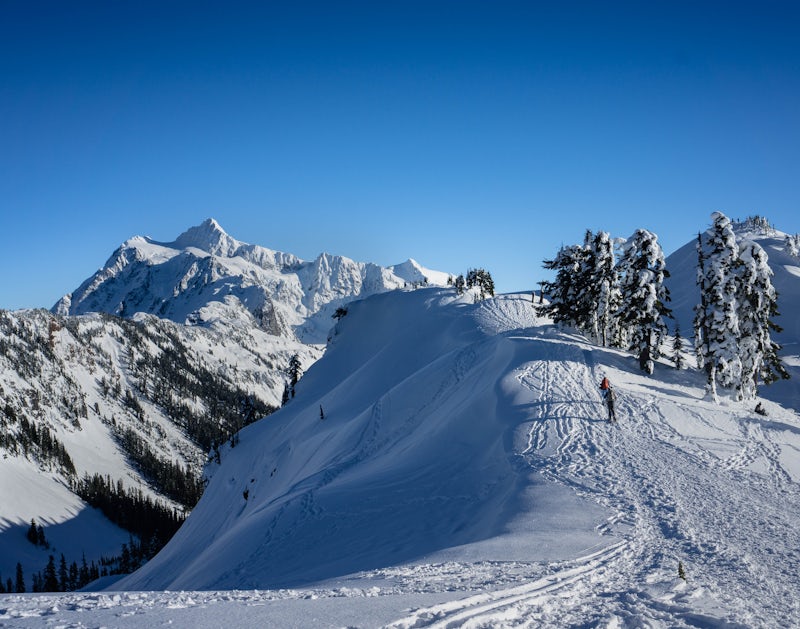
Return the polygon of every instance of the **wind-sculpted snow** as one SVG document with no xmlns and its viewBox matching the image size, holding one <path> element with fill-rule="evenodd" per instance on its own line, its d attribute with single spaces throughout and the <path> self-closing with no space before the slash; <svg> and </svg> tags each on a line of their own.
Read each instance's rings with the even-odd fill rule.
<svg viewBox="0 0 800 629">
<path fill-rule="evenodd" d="M 633 356 L 599 348 L 535 318 L 528 295 L 504 296 L 475 305 L 456 300 L 450 290 L 384 294 L 353 304 L 338 325 L 328 351 L 299 382 L 296 397 L 277 414 L 244 430 L 235 455 L 225 452 L 200 503 L 170 544 L 148 565 L 111 587 L 123 590 L 254 590 L 249 604 L 263 605 L 263 618 L 280 623 L 290 608 L 297 624 L 311 626 L 309 611 L 326 619 L 315 626 L 708 626 L 792 626 L 800 615 L 800 535 L 795 522 L 800 509 L 800 422 L 795 411 L 764 400 L 769 417 L 754 415 L 751 406 L 728 401 L 718 405 L 703 400 L 702 375 L 658 363 L 653 378 L 640 374 Z M 606 374 L 617 391 L 619 423 L 609 425 L 597 386 Z M 216 595 L 204 593 L 210 620 L 224 608 Z M 11 599 L 1 619 L 26 609 L 24 600 Z M 349 607 L 331 603 L 344 588 L 355 595 Z M 141 604 L 142 616 L 165 617 Z M 678 578 L 678 563 L 685 569 L 686 580 Z"/>
</svg>

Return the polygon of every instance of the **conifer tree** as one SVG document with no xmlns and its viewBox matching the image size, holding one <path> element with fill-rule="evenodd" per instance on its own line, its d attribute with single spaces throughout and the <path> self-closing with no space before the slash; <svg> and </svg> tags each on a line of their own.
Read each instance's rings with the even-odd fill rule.
<svg viewBox="0 0 800 629">
<path fill-rule="evenodd" d="M 67 591 L 69 588 L 69 583 L 68 568 L 66 562 L 65 557 L 62 552 L 60 557 L 59 568 L 59 591 Z"/>
<path fill-rule="evenodd" d="M 478 293 L 477 300 L 483 301 L 488 296 L 494 296 L 494 283 L 490 273 L 483 268 L 469 270 L 466 277 L 466 288 L 478 287 Z"/>
<path fill-rule="evenodd" d="M 77 563 L 74 561 L 70 564 L 69 571 L 69 575 L 68 586 L 64 589 L 67 591 L 74 591 L 81 587 L 80 583 L 79 574 Z"/>
<path fill-rule="evenodd" d="M 542 295 L 548 298 L 548 303 L 541 303 L 536 306 L 537 315 L 550 317 L 555 323 L 578 326 L 577 308 L 581 283 L 579 279 L 579 273 L 582 268 L 586 253 L 585 249 L 577 245 L 561 247 L 553 259 L 543 261 L 543 268 L 556 271 L 555 280 L 542 282 Z"/>
<path fill-rule="evenodd" d="M 292 399 L 295 395 L 295 389 L 297 382 L 298 382 L 302 372 L 300 359 L 298 355 L 294 354 L 290 360 L 288 372 L 290 378 L 290 382 L 289 384 Z"/>
<path fill-rule="evenodd" d="M 698 365 L 706 370 L 708 392 L 713 400 L 717 400 L 717 385 L 731 386 L 739 382 L 741 375 L 741 360 L 738 353 L 739 330 L 736 297 L 736 273 L 740 263 L 736 238 L 729 219 L 719 211 L 712 214 L 712 227 L 698 238 L 698 273 L 697 280 L 700 288 L 701 302 L 697 307 L 695 321 L 695 337 L 698 356 Z"/>
<path fill-rule="evenodd" d="M 608 232 L 599 231 L 591 239 L 589 246 L 591 253 L 589 258 L 593 264 L 588 273 L 588 286 L 587 295 L 590 299 L 587 304 L 590 309 L 591 331 L 595 339 L 599 340 L 604 347 L 609 346 L 615 335 L 616 319 L 616 311 L 620 305 L 619 276 L 616 266 L 612 240 Z"/>
<path fill-rule="evenodd" d="M 605 346 L 612 345 L 617 336 L 617 325 L 616 310 L 619 306 L 619 278 L 615 263 L 613 244 L 608 233 L 601 231 L 594 234 L 588 229 L 585 234 L 583 246 L 572 249 L 572 254 L 575 262 L 573 276 L 569 281 L 571 296 L 568 307 L 572 312 L 571 318 L 574 325 L 595 340 Z M 563 274 L 555 279 L 558 282 L 565 278 Z"/>
<path fill-rule="evenodd" d="M 706 371 L 707 385 L 710 381 L 710 362 L 705 360 L 707 353 L 707 339 L 709 338 L 708 321 L 709 312 L 708 297 L 703 288 L 706 260 L 703 243 L 702 234 L 698 232 L 696 247 L 698 258 L 696 276 L 696 282 L 700 290 L 700 303 L 694 307 L 695 316 L 693 320 L 695 353 L 698 367 Z"/>
<path fill-rule="evenodd" d="M 772 272 L 768 265 L 768 256 L 761 246 L 753 242 L 744 242 L 740 248 L 740 258 L 742 262 L 737 277 L 737 299 L 739 326 L 741 336 L 739 350 L 742 366 L 742 373 L 738 388 L 739 399 L 752 399 L 756 396 L 759 377 L 768 384 L 780 378 L 789 377 L 777 354 L 780 346 L 771 339 L 770 330 L 780 332 L 781 328 L 773 322 L 772 318 L 778 315 L 777 306 L 777 294 L 771 282 Z"/>
<path fill-rule="evenodd" d="M 671 311 L 665 304 L 670 300 L 669 293 L 663 282 L 668 275 L 664 255 L 655 234 L 643 229 L 638 229 L 625 244 L 618 268 L 621 278 L 621 305 L 617 312 L 620 324 L 626 330 L 627 346 L 638 354 L 641 368 L 649 373 L 653 373 L 653 360 L 659 358 L 661 345 L 667 334 L 667 327 L 664 319 L 671 316 Z"/>
<path fill-rule="evenodd" d="M 38 537 L 36 525 L 35 520 L 31 518 L 31 523 L 29 528 L 26 534 L 26 537 L 32 544 L 37 545 L 38 543 Z"/>
<path fill-rule="evenodd" d="M 683 339 L 681 335 L 679 326 L 676 325 L 675 333 L 672 347 L 673 351 L 673 361 L 677 370 L 682 370 L 684 366 L 683 351 Z"/>
<path fill-rule="evenodd" d="M 284 406 L 289 402 L 290 398 L 290 389 L 288 383 L 286 383 L 283 390 L 281 402 L 281 406 Z"/>
<path fill-rule="evenodd" d="M 583 244 L 581 248 L 582 253 L 575 276 L 575 286 L 574 317 L 576 327 L 596 340 L 598 339 L 597 316 L 599 292 L 595 271 L 598 264 L 596 252 L 592 244 L 594 237 L 590 230 L 586 230 Z"/>
<path fill-rule="evenodd" d="M 44 577 L 42 585 L 43 591 L 48 592 L 55 592 L 59 590 L 59 586 L 55 564 L 54 556 L 50 554 L 49 559 L 44 571 Z"/>
<path fill-rule="evenodd" d="M 459 274 L 454 281 L 454 285 L 456 290 L 457 295 L 463 295 L 465 288 L 465 279 L 463 275 Z"/>
<path fill-rule="evenodd" d="M 80 588 L 91 581 L 89 567 L 86 561 L 85 553 L 83 553 L 81 566 L 79 570 L 79 578 Z"/>
<path fill-rule="evenodd" d="M 784 242 L 784 249 L 787 254 L 796 258 L 800 256 L 800 234 L 793 235 L 787 235 Z"/>
<path fill-rule="evenodd" d="M 718 212 L 712 215 L 713 227 L 698 238 L 698 283 L 700 287 L 701 303 L 696 307 L 695 326 L 695 343 L 699 366 L 705 367 L 710 395 L 716 400 L 716 385 L 735 388 L 739 399 L 751 399 L 756 396 L 759 378 L 768 384 L 778 379 L 789 377 L 777 354 L 780 346 L 771 339 L 770 330 L 781 331 L 771 319 L 777 315 L 777 294 L 771 282 L 772 274 L 766 253 L 758 243 L 746 241 L 738 242 L 727 217 Z M 765 218 L 760 220 L 755 226 L 769 225 Z"/>
<path fill-rule="evenodd" d="M 18 562 L 16 565 L 15 584 L 15 593 L 23 593 L 26 591 L 25 587 L 23 569 L 21 563 Z M 9 586 L 9 590 L 11 589 Z"/>
</svg>

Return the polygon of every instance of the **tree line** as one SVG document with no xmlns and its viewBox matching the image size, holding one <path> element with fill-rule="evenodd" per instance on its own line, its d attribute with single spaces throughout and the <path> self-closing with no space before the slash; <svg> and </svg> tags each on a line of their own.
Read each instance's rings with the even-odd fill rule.
<svg viewBox="0 0 800 629">
<path fill-rule="evenodd" d="M 574 326 L 600 344 L 634 351 L 638 356 L 641 368 L 652 374 L 655 359 L 661 357 L 661 348 L 668 331 L 665 319 L 671 317 L 671 311 L 666 304 L 671 300 L 663 279 L 669 276 L 663 252 L 655 234 L 645 229 L 637 229 L 630 238 L 620 243 L 620 254 L 617 260 L 615 245 L 608 232 L 587 230 L 582 244 L 562 247 L 554 258 L 544 261 L 543 268 L 556 271 L 555 280 L 542 282 L 542 295 L 548 298 L 548 302 L 537 305 L 537 314 L 550 317 L 556 323 Z"/>
<path fill-rule="evenodd" d="M 555 271 L 555 279 L 542 282 L 542 296 L 549 300 L 537 305 L 537 313 L 552 318 L 554 322 L 575 327 L 600 344 L 632 351 L 637 355 L 641 369 L 652 374 L 655 360 L 662 356 L 668 330 L 666 320 L 673 316 L 667 305 L 671 298 L 663 280 L 669 276 L 663 252 L 655 234 L 639 228 L 630 238 L 614 242 L 606 231 L 587 232 L 581 245 L 562 246 L 554 258 L 543 261 L 544 268 Z M 730 220 L 720 212 L 712 214 L 712 227 L 697 238 L 697 281 L 700 291 L 700 303 L 695 306 L 694 343 L 698 367 L 706 370 L 708 394 L 716 400 L 718 385 L 734 389 L 738 399 L 753 399 L 759 382 L 767 384 L 789 376 L 778 357 L 779 345 L 771 339 L 771 332 L 781 330 L 773 320 L 778 315 L 777 298 L 766 251 L 754 241 L 737 238 Z M 673 348 L 676 367 L 682 367 L 682 339 L 676 326 Z M 762 217 L 750 217 L 747 226 L 756 228 L 769 223 Z"/>
<path fill-rule="evenodd" d="M 447 283 L 455 288 L 458 295 L 462 295 L 467 290 L 476 289 L 475 300 L 476 302 L 485 300 L 488 297 L 494 296 L 495 292 L 494 282 L 490 272 L 482 268 L 471 269 L 467 271 L 466 278 L 462 273 L 455 277 L 449 276 Z"/>
</svg>

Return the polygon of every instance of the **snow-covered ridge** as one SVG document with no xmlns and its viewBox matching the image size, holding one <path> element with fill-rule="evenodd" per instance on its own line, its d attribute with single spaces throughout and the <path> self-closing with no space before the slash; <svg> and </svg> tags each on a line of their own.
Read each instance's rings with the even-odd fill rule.
<svg viewBox="0 0 800 629">
<path fill-rule="evenodd" d="M 381 294 L 354 304 L 339 322 L 328 351 L 300 381 L 296 398 L 269 419 L 243 430 L 236 454 L 209 468 L 211 480 L 201 502 L 169 545 L 147 565 L 112 588 L 128 590 L 262 590 L 269 587 L 289 599 L 332 598 L 347 590 L 357 598 L 374 597 L 375 605 L 358 602 L 362 625 L 393 627 L 533 624 L 574 626 L 613 625 L 619 618 L 634 618 L 645 626 L 683 626 L 700 617 L 706 626 L 774 626 L 798 615 L 800 567 L 784 558 L 800 553 L 800 537 L 794 523 L 800 503 L 800 420 L 794 410 L 766 401 L 769 419 L 758 418 L 749 406 L 728 401 L 718 406 L 704 399 L 704 377 L 697 370 L 675 371 L 663 360 L 652 377 L 642 374 L 628 353 L 596 347 L 535 317 L 528 295 L 504 295 L 477 305 L 456 299 L 450 290 L 430 290 Z M 609 426 L 596 384 L 607 374 L 618 393 L 618 424 Z M 679 561 L 689 576 L 686 582 L 677 577 Z"/>
<path fill-rule="evenodd" d="M 222 307 L 232 320 L 250 316 L 254 324 L 275 335 L 298 338 L 305 342 L 324 344 L 334 310 L 348 301 L 393 289 L 426 284 L 446 285 L 448 274 L 427 269 L 412 260 L 387 268 L 324 253 L 312 261 L 303 261 L 292 255 L 239 241 L 228 235 L 214 219 L 208 219 L 200 225 L 189 229 L 169 244 L 138 236 L 123 243 L 100 270 L 72 293 L 63 297 L 52 310 L 62 316 L 102 311 L 128 317 L 140 311 L 183 324 L 195 325 L 220 320 Z"/>
</svg>

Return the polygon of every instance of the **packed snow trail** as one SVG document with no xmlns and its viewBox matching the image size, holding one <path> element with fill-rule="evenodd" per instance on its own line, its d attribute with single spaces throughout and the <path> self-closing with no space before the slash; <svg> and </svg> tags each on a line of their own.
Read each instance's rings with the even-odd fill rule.
<svg viewBox="0 0 800 629">
<path fill-rule="evenodd" d="M 781 447 L 756 419 L 741 418 L 742 451 L 722 459 L 715 450 L 731 442 L 729 413 L 715 407 L 697 410 L 670 397 L 630 391 L 618 395 L 618 425 L 605 422 L 605 406 L 596 390 L 604 369 L 596 367 L 594 356 L 604 352 L 578 343 L 558 352 L 559 359 L 540 359 L 524 363 L 506 377 L 517 382 L 529 398 L 517 391 L 515 404 L 529 407 L 531 421 L 519 427 L 515 446 L 529 465 L 555 482 L 569 484 L 580 494 L 607 506 L 613 514 L 601 529 L 629 540 L 601 562 L 602 570 L 581 569 L 570 583 L 570 594 L 561 598 L 556 616 L 548 616 L 547 605 L 540 600 L 547 579 L 485 595 L 417 611 L 413 616 L 397 622 L 396 626 L 480 626 L 531 621 L 581 624 L 588 617 L 609 617 L 606 609 L 595 614 L 599 597 L 610 599 L 624 592 L 624 600 L 618 600 L 615 614 L 625 620 L 714 625 L 727 616 L 766 626 L 765 614 L 786 627 L 796 622 L 800 614 L 796 596 L 800 570 L 797 560 L 800 538 L 792 516 L 800 512 L 798 487 L 781 463 Z M 689 586 L 681 583 L 664 588 L 677 573 L 678 561 L 685 565 L 695 594 L 711 599 L 713 615 L 695 613 L 684 600 Z M 703 442 L 682 434 L 687 419 L 718 435 L 710 450 L 697 446 Z M 762 458 L 768 477 L 754 476 L 747 467 Z M 526 339 L 535 345 L 555 342 L 534 333 Z M 783 536 L 789 552 L 782 554 L 772 547 Z M 750 511 L 759 514 L 756 521 L 741 521 Z M 530 354 L 546 357 L 549 352 L 540 346 Z"/>
</svg>

